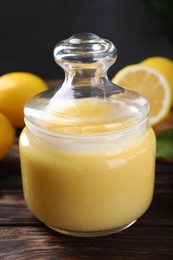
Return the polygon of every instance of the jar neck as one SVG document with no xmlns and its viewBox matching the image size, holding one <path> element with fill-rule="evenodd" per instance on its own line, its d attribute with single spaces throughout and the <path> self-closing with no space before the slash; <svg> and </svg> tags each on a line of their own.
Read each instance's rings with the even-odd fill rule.
<svg viewBox="0 0 173 260">
<path fill-rule="evenodd" d="M 65 83 L 69 86 L 77 87 L 82 86 L 95 86 L 93 87 L 104 85 L 102 84 L 108 81 L 109 81 L 107 77 L 107 71 L 99 68 L 95 69 L 91 68 L 92 69 L 86 69 L 80 68 L 76 69 L 66 70 L 65 75 Z"/>
</svg>

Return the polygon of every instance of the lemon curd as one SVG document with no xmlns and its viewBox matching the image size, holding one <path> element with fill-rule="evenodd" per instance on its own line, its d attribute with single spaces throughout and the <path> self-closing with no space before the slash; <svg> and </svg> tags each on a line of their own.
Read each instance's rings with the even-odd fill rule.
<svg viewBox="0 0 173 260">
<path fill-rule="evenodd" d="M 61 42 L 56 47 L 54 53 L 55 59 L 66 71 L 65 80 L 56 87 L 39 94 L 31 99 L 25 106 L 24 114 L 26 126 L 20 136 L 20 154 L 24 195 L 28 207 L 35 216 L 52 229 L 65 234 L 76 236 L 101 236 L 117 232 L 132 225 L 148 208 L 152 200 L 154 185 L 155 159 L 155 135 L 149 124 L 149 105 L 147 100 L 138 93 L 124 89 L 110 82 L 105 74 L 107 69 L 116 59 L 116 50 L 112 43 L 90 33 L 81 33 Z"/>
<path fill-rule="evenodd" d="M 106 143 L 97 141 L 90 143 L 90 139 L 85 143 L 67 143 L 63 146 L 61 142 L 57 145 L 51 146 L 47 143 L 39 141 L 37 137 L 30 133 L 25 129 L 22 134 L 20 140 L 20 146 L 24 191 L 27 204 L 33 214 L 49 226 L 55 229 L 66 232 L 99 232 L 107 230 L 109 232 L 122 229 L 140 217 L 146 210 L 149 206 L 153 195 L 154 179 L 155 138 L 152 128 L 141 129 L 125 136 L 123 142 L 120 138 L 113 138 Z M 65 113 L 71 115 L 75 113 L 90 119 L 91 125 L 86 128 L 81 126 L 75 129 L 75 133 L 90 131 L 95 134 L 103 128 L 101 115 L 111 111 L 112 107 L 94 99 L 84 100 L 76 102 L 76 107 L 68 107 Z M 96 125 L 91 121 L 94 116 L 98 116 L 100 124 Z M 73 128 L 64 128 L 65 132 L 71 133 Z M 63 130 L 62 127 L 52 126 L 54 130 Z"/>
</svg>

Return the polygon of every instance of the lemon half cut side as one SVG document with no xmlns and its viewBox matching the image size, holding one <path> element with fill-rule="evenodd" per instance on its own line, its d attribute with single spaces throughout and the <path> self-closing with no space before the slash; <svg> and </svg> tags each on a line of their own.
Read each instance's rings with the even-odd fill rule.
<svg viewBox="0 0 173 260">
<path fill-rule="evenodd" d="M 150 57 L 142 61 L 141 64 L 155 69 L 164 75 L 164 76 L 168 82 L 171 88 L 172 94 L 172 107 L 173 105 L 173 61 L 171 59 L 164 57 L 156 56 L 154 57 Z"/>
<path fill-rule="evenodd" d="M 171 96 L 171 88 L 168 82 L 164 76 L 159 72 L 155 69 L 141 64 L 137 64 L 133 65 L 129 65 L 122 69 L 113 77 L 112 82 L 120 86 L 137 92 L 145 96 L 148 100 L 150 104 L 150 125 L 156 125 L 166 117 L 170 110 L 171 106 L 172 97 Z"/>
</svg>

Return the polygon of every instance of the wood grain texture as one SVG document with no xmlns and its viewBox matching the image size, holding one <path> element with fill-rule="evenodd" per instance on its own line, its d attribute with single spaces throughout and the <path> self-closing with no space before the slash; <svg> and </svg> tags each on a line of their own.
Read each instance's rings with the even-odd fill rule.
<svg viewBox="0 0 173 260">
<path fill-rule="evenodd" d="M 16 193 L 14 190 L 14 195 L 7 199 L 1 199 L 0 204 L 0 226 L 10 226 L 41 225 L 41 222 L 36 219 L 31 213 L 27 207 L 24 201 L 21 197 L 20 194 L 17 198 Z M 149 208 L 145 214 L 137 221 L 136 225 L 144 226 L 149 225 L 153 226 L 158 225 L 165 225 L 169 226 L 173 225 L 173 195 L 167 194 L 163 194 L 161 195 L 159 194 L 154 196 L 153 200 Z"/>
<path fill-rule="evenodd" d="M 41 223 L 35 218 L 34 218 L 28 209 L 24 201 L 20 173 L 14 174 L 11 170 L 8 175 L 6 174 L 1 174 L 0 177 L 0 225 L 38 225 Z M 168 172 L 169 167 L 165 172 L 156 172 L 156 179 L 155 190 L 153 200 L 149 209 L 145 215 L 141 219 L 137 224 L 142 225 L 173 225 L 173 172 Z M 161 164 L 163 168 L 166 164 L 159 162 L 156 167 L 161 169 Z M 169 165 L 172 167 L 172 164 Z"/>
<path fill-rule="evenodd" d="M 77 238 L 65 236 L 54 232 L 44 226 L 36 227 L 3 227 L 0 231 L 0 255 L 1 259 L 21 259 L 19 260 L 28 259 L 106 259 L 149 259 L 170 259 L 173 255 L 173 249 L 172 245 L 173 237 L 173 227 L 170 227 L 168 232 L 167 227 L 152 227 L 148 226 L 146 227 L 134 225 L 129 229 L 125 230 L 120 233 L 105 237 L 93 238 Z"/>
</svg>

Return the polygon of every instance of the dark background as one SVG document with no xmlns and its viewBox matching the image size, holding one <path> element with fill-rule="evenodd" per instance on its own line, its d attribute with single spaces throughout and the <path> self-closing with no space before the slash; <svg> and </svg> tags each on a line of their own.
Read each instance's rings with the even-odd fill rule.
<svg viewBox="0 0 173 260">
<path fill-rule="evenodd" d="M 64 74 L 61 68 L 54 62 L 53 55 L 53 50 L 56 43 L 77 33 L 83 31 L 98 34 L 100 37 L 109 39 L 115 44 L 118 50 L 118 60 L 111 68 L 108 75 L 111 77 L 121 68 L 129 64 L 137 63 L 147 57 L 158 55 L 173 58 L 173 43 L 168 34 L 165 33 L 161 25 L 159 15 L 152 10 L 147 2 L 143 0 L 49 0 L 11 1 L 1 1 L 0 16 L 0 75 L 13 71 L 26 71 L 34 73 L 44 78 L 63 78 Z M 171 1 L 162 0 L 162 4 Z M 171 5 L 170 8 L 172 14 Z"/>
</svg>

